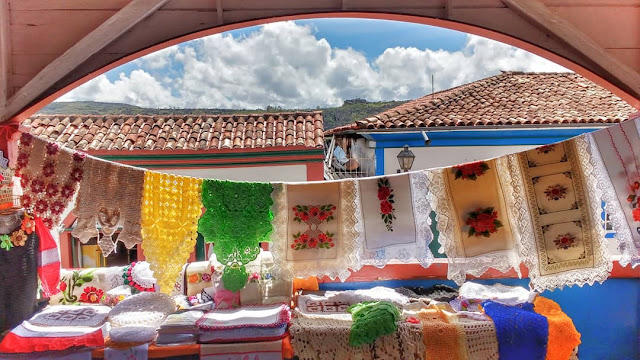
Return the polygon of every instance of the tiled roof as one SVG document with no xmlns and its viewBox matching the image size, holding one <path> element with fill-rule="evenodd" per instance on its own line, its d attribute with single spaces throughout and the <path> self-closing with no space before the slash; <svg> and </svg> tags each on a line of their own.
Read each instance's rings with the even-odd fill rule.
<svg viewBox="0 0 640 360">
<path fill-rule="evenodd" d="M 428 95 L 348 125 L 328 130 L 326 135 L 351 130 L 374 129 L 421 128 L 451 126 L 526 125 L 592 123 L 610 123 L 623 121 L 636 110 L 611 92 L 577 74 L 571 73 L 540 73 L 502 72 L 504 73 L 443 91 Z"/>
<path fill-rule="evenodd" d="M 23 124 L 32 126 L 31 133 L 51 141 L 60 143 L 70 148 L 81 150 L 110 150 L 114 151 L 143 150 L 201 150 L 224 149 L 267 149 L 275 147 L 302 146 L 309 148 L 320 148 L 324 147 L 323 122 L 322 112 L 275 113 L 244 115 L 181 115 L 177 116 L 145 115 L 37 115 L 26 120 Z"/>
</svg>

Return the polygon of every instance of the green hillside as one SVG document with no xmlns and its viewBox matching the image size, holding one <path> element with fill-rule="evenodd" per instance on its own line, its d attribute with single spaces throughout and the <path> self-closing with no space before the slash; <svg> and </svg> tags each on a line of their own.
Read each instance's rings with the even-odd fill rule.
<svg viewBox="0 0 640 360">
<path fill-rule="evenodd" d="M 161 109 L 140 107 L 127 104 L 84 101 L 72 102 L 56 102 L 48 105 L 37 113 L 42 114 L 64 114 L 87 115 L 119 115 L 123 114 L 130 115 L 142 114 L 147 115 L 213 114 L 245 114 L 271 112 L 305 111 L 318 110 L 323 111 L 325 129 L 329 129 L 347 124 L 379 113 L 404 103 L 406 101 L 369 102 L 363 99 L 346 100 L 341 107 L 306 109 L 287 109 L 269 106 L 265 109 L 222 109 L 190 108 L 165 108 Z"/>
</svg>

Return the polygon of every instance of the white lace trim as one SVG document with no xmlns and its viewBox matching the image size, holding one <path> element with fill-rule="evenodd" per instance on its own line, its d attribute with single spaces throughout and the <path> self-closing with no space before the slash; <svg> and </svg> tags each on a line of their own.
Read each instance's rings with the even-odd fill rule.
<svg viewBox="0 0 640 360">
<path fill-rule="evenodd" d="M 409 177 L 413 204 L 412 203 L 416 235 L 418 242 L 411 244 L 403 244 L 390 246 L 374 251 L 369 251 L 363 246 L 362 264 L 383 268 L 390 260 L 396 260 L 406 263 L 417 261 L 423 268 L 428 268 L 432 263 L 434 259 L 429 246 L 434 237 L 430 227 L 431 223 L 430 213 L 432 211 L 427 198 L 427 177 L 425 172 L 421 171 L 417 171 L 409 173 Z"/>
<path fill-rule="evenodd" d="M 342 250 L 338 252 L 338 259 L 299 261 L 288 261 L 286 257 L 287 251 L 287 228 L 288 224 L 287 185 L 274 183 L 273 199 L 274 203 L 272 209 L 274 215 L 271 248 L 274 264 L 273 270 L 277 277 L 284 279 L 290 279 L 294 277 L 327 276 L 332 279 L 338 278 L 344 282 L 351 274 L 351 270 L 356 271 L 361 268 L 360 250 L 363 246 L 364 230 L 359 189 L 355 180 L 340 181 L 340 204 L 341 208 L 340 215 L 340 235 Z"/>
<path fill-rule="evenodd" d="M 605 208 L 610 220 L 612 227 L 615 232 L 615 238 L 608 241 L 617 241 L 620 254 L 619 262 L 621 266 L 625 267 L 629 262 L 634 267 L 640 264 L 640 250 L 636 246 L 627 221 L 626 217 L 623 212 L 621 205 L 607 171 L 594 138 L 591 134 L 587 134 L 585 140 L 589 146 L 591 162 L 598 189 L 602 192 L 602 199 L 605 203 Z M 640 127 L 640 122 L 636 124 Z"/>
<path fill-rule="evenodd" d="M 478 277 L 482 275 L 490 268 L 505 272 L 513 268 L 521 278 L 519 266 L 520 260 L 515 248 L 511 250 L 496 251 L 472 257 L 465 257 L 460 236 L 455 219 L 456 215 L 451 198 L 448 193 L 444 170 L 436 169 L 427 172 L 427 186 L 429 190 L 427 197 L 431 206 L 436 212 L 436 219 L 439 236 L 438 240 L 441 245 L 439 252 L 447 255 L 448 263 L 448 272 L 447 277 L 461 285 L 466 279 L 466 274 Z"/>
</svg>

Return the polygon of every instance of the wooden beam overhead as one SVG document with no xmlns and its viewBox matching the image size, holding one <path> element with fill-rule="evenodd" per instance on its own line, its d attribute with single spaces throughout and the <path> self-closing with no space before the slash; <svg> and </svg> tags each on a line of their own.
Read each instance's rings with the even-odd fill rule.
<svg viewBox="0 0 640 360">
<path fill-rule="evenodd" d="M 612 57 L 608 52 L 587 35 L 579 30 L 568 21 L 552 12 L 548 7 L 538 0 L 501 0 L 505 5 L 521 17 L 544 31 L 550 35 L 560 40 L 583 55 L 605 71 L 621 81 L 636 98 L 640 100 L 640 74 L 616 58 Z"/>
<path fill-rule="evenodd" d="M 6 105 L 11 92 L 11 75 L 12 71 L 11 66 L 11 53 L 12 55 L 11 47 L 10 24 L 9 7 L 8 0 L 0 0 L 0 111 L 4 109 Z"/>
<path fill-rule="evenodd" d="M 78 66 L 147 17 L 164 5 L 169 0 L 134 0 L 120 10 L 48 65 L 14 95 L 10 99 L 0 114 L 0 122 L 6 120 L 11 115 L 16 113 L 29 104 L 36 97 L 44 92 L 58 81 L 71 72 Z M 0 0 L 6 4 L 8 0 Z"/>
</svg>

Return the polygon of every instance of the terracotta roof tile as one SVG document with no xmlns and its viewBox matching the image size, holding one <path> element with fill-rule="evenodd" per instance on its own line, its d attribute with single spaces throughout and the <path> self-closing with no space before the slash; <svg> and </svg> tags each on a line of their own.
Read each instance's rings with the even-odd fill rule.
<svg viewBox="0 0 640 360">
<path fill-rule="evenodd" d="M 267 148 L 277 146 L 304 146 L 310 148 L 322 148 L 324 144 L 323 121 L 321 112 L 301 112 L 293 113 L 250 115 L 181 115 L 177 116 L 117 115 L 37 115 L 26 120 L 23 124 L 30 125 L 33 134 L 78 150 L 147 150 L 170 149 L 203 150 L 232 148 L 241 149 Z"/>
<path fill-rule="evenodd" d="M 420 98 L 351 124 L 326 131 L 326 135 L 362 129 L 384 129 L 418 127 L 468 126 L 558 124 L 599 123 L 613 123 L 625 120 L 629 114 L 638 111 L 607 90 L 577 74 L 571 73 L 540 73 L 502 72 L 504 73 Z"/>
</svg>

